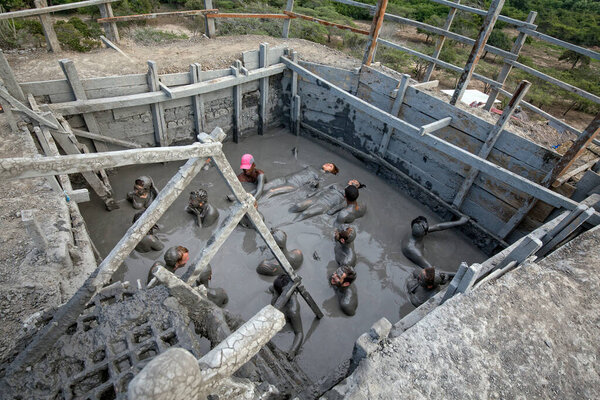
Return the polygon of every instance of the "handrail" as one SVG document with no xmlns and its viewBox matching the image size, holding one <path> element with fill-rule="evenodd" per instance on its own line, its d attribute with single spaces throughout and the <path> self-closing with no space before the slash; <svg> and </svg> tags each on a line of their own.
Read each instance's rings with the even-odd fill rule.
<svg viewBox="0 0 600 400">
<path fill-rule="evenodd" d="M 61 11 L 103 4 L 116 2 L 121 0 L 87 0 L 85 1 L 58 5 L 40 8 L 23 10 L 1 13 L 0 14 L 0 20 L 4 20 L 8 19 L 25 17 L 46 14 Z"/>
</svg>

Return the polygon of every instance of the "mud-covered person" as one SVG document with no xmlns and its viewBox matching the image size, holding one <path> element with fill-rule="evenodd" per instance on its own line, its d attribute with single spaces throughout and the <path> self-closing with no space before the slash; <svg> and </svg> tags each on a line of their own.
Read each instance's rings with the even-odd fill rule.
<svg viewBox="0 0 600 400">
<path fill-rule="evenodd" d="M 147 282 L 150 282 L 154 276 L 152 274 L 152 269 L 158 265 L 162 266 L 172 273 L 181 268 L 184 267 L 189 260 L 189 251 L 186 247 L 180 246 L 173 246 L 166 251 L 164 255 L 164 263 L 160 261 L 155 262 L 150 269 Z"/>
<path fill-rule="evenodd" d="M 292 280 L 287 274 L 283 273 L 278 276 L 275 280 L 272 287 L 268 288 L 272 294 L 271 305 L 279 307 L 280 311 L 284 314 L 294 333 L 294 339 L 291 347 L 287 354 L 288 359 L 291 360 L 295 357 L 299 350 L 303 340 L 303 330 L 301 316 L 300 304 L 295 290 L 291 293 L 287 290 L 292 284 Z M 281 296 L 285 296 L 289 296 L 278 301 Z"/>
<path fill-rule="evenodd" d="M 307 185 L 313 188 L 318 188 L 325 175 L 328 174 L 336 175 L 339 173 L 339 169 L 334 163 L 328 162 L 323 164 L 320 170 L 316 170 L 313 166 L 307 166 L 301 170 L 285 176 L 277 178 L 268 182 L 264 187 L 265 197 L 272 197 L 281 194 L 289 193 L 294 191 L 305 185 Z"/>
<path fill-rule="evenodd" d="M 190 192 L 189 200 L 185 210 L 189 213 L 194 215 L 196 223 L 200 228 L 209 226 L 215 223 L 219 217 L 219 211 L 208 202 L 208 194 L 206 190 L 202 189 L 198 189 L 198 190 Z"/>
<path fill-rule="evenodd" d="M 152 179 L 146 176 L 141 176 L 136 179 L 134 183 L 134 190 L 127 193 L 127 200 L 132 203 L 133 208 L 138 209 L 144 209 L 149 207 L 152 202 L 158 195 L 158 191 L 155 186 Z"/>
<path fill-rule="evenodd" d="M 356 237 L 356 229 L 349 225 L 343 225 L 338 229 L 336 229 L 334 235 L 335 245 L 334 249 L 335 259 L 338 265 L 346 265 L 354 267 L 357 261 L 353 243 Z"/>
<path fill-rule="evenodd" d="M 342 265 L 330 276 L 330 283 L 337 295 L 341 310 L 347 315 L 351 316 L 355 315 L 358 304 L 358 299 L 356 286 L 352 284 L 356 279 L 357 275 L 353 267 L 346 265 Z"/>
<path fill-rule="evenodd" d="M 256 184 L 255 190 L 251 193 L 255 198 L 257 200 L 262 196 L 264 187 L 266 183 L 266 177 L 264 171 L 257 168 L 254 161 L 254 157 L 250 154 L 244 154 L 241 159 L 240 168 L 243 171 L 237 176 L 239 181 L 243 183 L 251 183 Z M 233 198 L 227 197 L 231 200 Z"/>
<path fill-rule="evenodd" d="M 424 303 L 440 291 L 441 287 L 440 286 L 449 282 L 451 278 L 448 274 L 436 271 L 435 267 L 430 267 L 423 269 L 418 269 L 413 270 L 412 277 L 407 280 L 407 287 L 410 300 L 414 307 L 418 307 Z"/>
<path fill-rule="evenodd" d="M 163 250 L 164 246 L 155 234 L 159 229 L 158 225 L 155 224 L 146 234 L 138 244 L 136 245 L 135 250 L 141 253 L 146 253 L 152 251 L 158 251 Z M 132 223 L 134 223 L 143 215 L 144 211 L 140 211 L 134 215 Z"/>
<path fill-rule="evenodd" d="M 336 222 L 342 224 L 350 223 L 366 214 L 367 208 L 366 204 L 358 201 L 359 193 L 359 189 L 365 186 L 356 180 L 351 180 L 348 185 L 344 190 L 344 198 L 346 201 L 346 205 L 338 214 L 336 218 Z"/>
</svg>

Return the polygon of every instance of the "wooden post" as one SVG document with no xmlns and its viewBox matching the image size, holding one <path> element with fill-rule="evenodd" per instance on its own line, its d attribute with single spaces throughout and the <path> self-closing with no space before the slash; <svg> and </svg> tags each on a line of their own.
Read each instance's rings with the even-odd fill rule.
<svg viewBox="0 0 600 400">
<path fill-rule="evenodd" d="M 206 132 L 206 121 L 204 108 L 204 104 L 203 100 L 202 95 L 195 95 L 197 96 L 192 96 L 192 100 L 194 113 L 196 136 L 202 132 Z M 198 62 L 190 65 L 190 74 L 192 83 L 197 83 L 202 81 L 202 73 L 201 66 Z"/>
<path fill-rule="evenodd" d="M 0 106 L 1 106 L 11 130 L 13 133 L 17 133 L 19 131 L 17 123 L 13 113 L 12 112 L 11 106 L 8 102 L 1 98 L 0 99 Z"/>
<path fill-rule="evenodd" d="M 296 101 L 300 102 L 300 98 L 297 94 L 298 84 L 298 73 L 292 69 L 292 77 L 290 105 L 290 131 L 298 136 L 299 132 L 299 125 L 297 122 L 295 111 L 297 106 L 299 113 L 300 105 L 296 106 L 295 103 Z M 298 56 L 296 51 L 291 50 L 290 59 L 294 62 L 298 62 Z"/>
<path fill-rule="evenodd" d="M 155 141 L 158 146 L 168 146 L 169 144 L 167 127 L 164 116 L 164 108 L 162 103 L 153 103 L 151 106 L 155 136 Z M 156 63 L 153 61 L 148 61 L 148 67 L 147 80 L 149 88 L 149 91 L 154 92 L 161 91 L 158 74 L 158 69 Z"/>
<path fill-rule="evenodd" d="M 53 28 L 52 22 L 48 14 L 43 14 L 39 16 L 39 17 L 44 33 L 48 47 L 49 51 L 57 52 L 61 52 L 61 47 L 55 32 Z M 43 8 L 48 6 L 46 0 L 34 0 L 35 8 Z"/>
<path fill-rule="evenodd" d="M 513 45 L 511 52 L 512 53 L 518 56 L 524 44 L 527 37 L 527 34 L 523 32 L 520 32 Z M 512 65 L 504 63 L 503 67 L 496 80 L 498 83 L 499 81 L 503 86 L 512 68 Z M 492 89 L 485 106 L 484 105 L 484 109 L 489 111 L 493 106 L 494 102 L 497 98 L 499 92 L 497 88 L 492 88 Z M 531 10 L 526 21 L 529 23 L 533 23 L 537 15 L 537 12 Z"/>
<path fill-rule="evenodd" d="M 269 91 L 269 78 L 263 78 L 259 81 L 260 97 L 259 111 L 258 132 L 259 135 L 263 135 L 265 129 L 267 124 L 267 110 Z M 261 43 L 259 51 L 259 67 L 264 68 L 269 66 L 268 55 L 268 51 L 269 47 L 268 43 Z"/>
<path fill-rule="evenodd" d="M 242 85 L 235 85 L 233 88 L 233 105 L 234 109 L 233 124 L 233 141 L 237 144 L 241 135 L 241 124 L 242 102 Z M 240 70 L 242 66 L 241 61 L 236 60 L 234 64 L 231 68 L 232 74 L 236 77 L 240 77 Z"/>
<path fill-rule="evenodd" d="M 388 2 L 388 0 L 378 0 L 377 7 L 373 19 L 369 35 L 369 41 L 368 46 L 363 59 L 363 64 L 370 66 L 374 58 L 374 55 L 380 30 L 382 26 Z"/>
<path fill-rule="evenodd" d="M 297 137 L 300 133 L 301 115 L 301 100 L 299 95 L 295 95 L 293 99 L 293 109 L 291 110 L 292 114 L 292 131 Z"/>
<path fill-rule="evenodd" d="M 485 45 L 494 27 L 496 21 L 503 7 L 505 0 L 492 0 L 492 2 L 471 52 L 469 56 L 463 72 L 459 80 L 456 88 L 451 99 L 450 104 L 455 105 L 462 97 L 467 87 L 480 58 L 484 50 Z"/>
<path fill-rule="evenodd" d="M 289 33 L 291 21 L 291 17 L 290 19 L 285 19 L 283 23 L 283 28 L 282 37 L 287 39 L 289 37 Z M 286 11 L 291 12 L 293 11 L 294 0 L 287 0 Z"/>
<path fill-rule="evenodd" d="M 5 56 L 0 48 L 0 76 L 8 92 L 15 98 L 21 102 L 25 103 L 25 97 L 23 92 L 18 82 L 17 81 L 13 71 L 5 57 Z"/>
<path fill-rule="evenodd" d="M 395 117 L 397 117 L 403 102 L 407 87 L 409 86 L 410 80 L 410 75 L 404 73 L 398 86 L 398 90 L 393 104 L 390 113 Z M 381 156 L 385 158 L 385 155 L 390 141 L 393 136 L 394 132 L 394 128 L 388 126 L 388 130 L 383 136 L 378 151 Z"/>
<path fill-rule="evenodd" d="M 75 65 L 71 60 L 65 59 L 58 61 L 68 82 L 71 87 L 73 93 L 76 100 L 88 100 L 82 83 L 79 78 Z M 82 115 L 89 132 L 96 134 L 100 134 L 100 129 L 95 117 L 92 113 L 87 113 Z M 102 142 L 94 140 L 93 142 L 97 152 L 104 152 L 109 150 L 106 144 Z"/>
<path fill-rule="evenodd" d="M 522 81 L 517 90 L 495 125 L 489 133 L 485 141 L 478 154 L 481 158 L 487 158 L 491 152 L 497 140 L 509 122 L 514 112 L 522 99 L 526 94 L 532 84 L 527 81 Z M 454 199 L 453 204 L 459 210 L 463 202 L 478 174 L 479 170 L 475 168 L 471 168 L 461 186 Z"/>
<path fill-rule="evenodd" d="M 205 17 L 205 31 L 206 35 L 210 38 L 214 38 L 216 36 L 215 21 L 213 18 L 208 18 L 208 14 L 206 14 Z M 204 3 L 205 9 L 213 9 L 213 7 L 212 0 L 204 0 Z"/>
<path fill-rule="evenodd" d="M 438 59 L 442 50 L 446 37 L 442 35 L 437 38 L 434 52 L 432 56 L 433 58 Z M 451 8 L 448 14 L 447 18 L 443 27 L 444 30 L 449 30 L 452 24 L 454 18 L 456 14 L 457 10 L 456 8 Z M 430 63 L 426 72 L 424 76 L 423 81 L 429 81 L 434 70 L 436 65 L 434 62 Z M 455 3 L 459 5 L 461 0 L 456 0 Z"/>
<path fill-rule="evenodd" d="M 106 35 L 109 40 L 115 43 L 119 43 L 120 39 L 116 22 L 102 23 Z M 112 8 L 111 3 L 102 3 L 104 4 L 99 4 L 99 8 L 100 12 L 102 18 L 109 18 L 114 16 Z"/>
<path fill-rule="evenodd" d="M 540 185 L 547 187 L 551 185 L 555 180 L 567 171 L 570 166 L 576 159 L 594 139 L 600 131 L 600 113 L 598 113 L 593 120 L 580 135 L 557 163 L 553 169 L 545 176 Z M 521 222 L 536 204 L 538 200 L 534 197 L 531 197 L 511 218 L 501 230 L 498 235 L 503 238 L 509 235 Z"/>
</svg>

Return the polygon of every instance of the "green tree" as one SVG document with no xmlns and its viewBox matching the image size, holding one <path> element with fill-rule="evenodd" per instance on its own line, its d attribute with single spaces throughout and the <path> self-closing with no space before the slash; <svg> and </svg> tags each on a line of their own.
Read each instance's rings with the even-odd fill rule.
<svg viewBox="0 0 600 400">
<path fill-rule="evenodd" d="M 572 70 L 576 67 L 577 63 L 584 66 L 589 66 L 591 60 L 590 57 L 579 53 L 572 50 L 565 50 L 559 57 L 559 61 L 566 61 L 572 63 L 571 70 Z"/>
</svg>

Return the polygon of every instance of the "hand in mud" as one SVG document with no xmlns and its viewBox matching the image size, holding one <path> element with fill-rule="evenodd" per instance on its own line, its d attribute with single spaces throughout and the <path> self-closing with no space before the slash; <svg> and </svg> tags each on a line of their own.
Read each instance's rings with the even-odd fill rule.
<svg viewBox="0 0 600 400">
<path fill-rule="evenodd" d="M 230 194 L 226 196 L 226 199 L 231 202 L 234 202 L 235 200 L 235 196 L 232 194 Z"/>
</svg>

